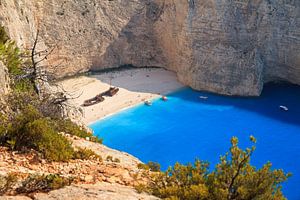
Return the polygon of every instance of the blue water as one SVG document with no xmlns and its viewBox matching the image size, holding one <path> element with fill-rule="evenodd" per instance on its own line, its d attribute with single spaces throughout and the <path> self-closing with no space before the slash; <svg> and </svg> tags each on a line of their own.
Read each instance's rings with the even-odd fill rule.
<svg viewBox="0 0 300 200">
<path fill-rule="evenodd" d="M 239 138 L 240 146 L 244 148 L 250 146 L 249 136 L 254 135 L 257 140 L 256 150 L 252 157 L 251 163 L 258 167 L 270 160 L 274 168 L 280 168 L 294 175 L 284 185 L 283 190 L 288 199 L 296 200 L 300 199 L 300 87 L 289 85 L 267 85 L 263 91 L 262 96 L 257 98 L 242 98 L 221 96 L 203 92 L 197 92 L 187 88 L 168 95 L 169 101 L 155 100 L 152 106 L 140 105 L 99 121 L 91 126 L 96 135 L 104 139 L 104 144 L 116 149 L 127 152 L 137 157 L 144 162 L 151 161 L 159 162 L 164 169 L 178 161 L 182 163 L 193 162 L 195 158 L 209 161 L 213 167 L 219 160 L 219 156 L 227 152 L 230 146 L 230 138 L 235 135 Z M 288 112 L 281 111 L 277 106 L 284 105 L 290 108 Z M 199 95 L 209 96 L 208 100 L 200 100 Z"/>
</svg>

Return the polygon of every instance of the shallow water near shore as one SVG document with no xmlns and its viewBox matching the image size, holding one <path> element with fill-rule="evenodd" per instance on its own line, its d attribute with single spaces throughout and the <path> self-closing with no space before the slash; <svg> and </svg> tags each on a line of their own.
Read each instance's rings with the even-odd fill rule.
<svg viewBox="0 0 300 200">
<path fill-rule="evenodd" d="M 264 89 L 261 97 L 251 98 L 229 97 L 203 92 L 198 92 L 188 88 L 177 91 L 168 95 L 169 100 L 165 102 L 159 99 L 155 100 L 152 106 L 139 105 L 98 121 L 90 126 L 94 130 L 96 135 L 104 139 L 104 144 L 112 148 L 127 152 L 137 157 L 144 162 L 152 161 L 159 162 L 164 170 L 177 161 L 181 163 L 193 162 L 196 157 L 210 162 L 212 169 L 219 160 L 219 156 L 225 154 L 230 146 L 230 138 L 236 135 L 239 139 L 239 146 L 245 148 L 252 145 L 248 136 L 252 135 L 257 138 L 256 150 L 252 157 L 251 163 L 259 168 L 268 161 L 272 163 L 274 168 L 280 168 L 294 175 L 283 185 L 283 192 L 288 199 L 295 200 L 300 199 L 300 124 L 300 86 L 281 84 L 267 84 Z M 285 112 L 278 108 L 281 104 L 288 107 L 289 111 Z M 198 96 L 207 96 L 207 99 L 202 99 Z"/>
</svg>

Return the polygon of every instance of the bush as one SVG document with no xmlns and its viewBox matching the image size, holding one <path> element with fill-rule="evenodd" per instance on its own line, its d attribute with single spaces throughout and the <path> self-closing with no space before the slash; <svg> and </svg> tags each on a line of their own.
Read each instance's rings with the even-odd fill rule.
<svg viewBox="0 0 300 200">
<path fill-rule="evenodd" d="M 6 135 L 6 143 L 11 149 L 15 150 L 34 149 L 42 153 L 45 158 L 52 161 L 65 161 L 73 157 L 74 151 L 69 141 L 64 137 L 56 132 L 51 126 L 51 120 L 42 116 L 33 106 L 29 106 L 24 109 L 22 113 L 15 118 Z"/>
<path fill-rule="evenodd" d="M 46 159 L 53 161 L 66 161 L 76 156 L 75 153 L 69 141 L 63 136 L 58 134 L 59 132 L 63 132 L 85 138 L 89 137 L 91 141 L 102 143 L 102 141 L 93 136 L 93 135 L 69 120 L 62 119 L 61 114 L 63 110 L 62 106 L 58 105 L 54 102 L 53 95 L 49 94 L 44 94 L 41 98 L 34 89 L 34 82 L 31 76 L 27 76 L 32 64 L 28 59 L 22 59 L 21 53 L 14 42 L 9 39 L 3 27 L 0 25 L 0 60 L 7 66 L 12 82 L 13 89 L 5 101 L 9 103 L 9 112 L 5 118 L 0 117 L 0 145 L 5 145 L 14 150 L 22 151 L 23 150 L 33 149 L 40 152 Z M 80 157 L 88 157 L 90 152 L 86 151 L 82 151 Z M 25 56 L 28 52 L 22 52 Z"/>
<path fill-rule="evenodd" d="M 13 87 L 14 91 L 18 93 L 22 92 L 26 92 L 29 93 L 33 92 L 34 89 L 32 83 L 31 84 L 30 80 L 26 79 L 21 79 L 19 80 L 15 80 L 14 83 Z"/>
<path fill-rule="evenodd" d="M 55 122 L 53 125 L 58 132 L 63 132 L 68 134 L 77 136 L 83 138 L 90 138 L 90 141 L 95 142 L 102 144 L 102 140 L 97 138 L 98 137 L 93 136 L 92 133 L 91 133 L 87 131 L 83 128 L 79 126 L 70 120 L 68 118 L 67 120 L 63 119 L 60 119 L 56 121 Z"/>
<path fill-rule="evenodd" d="M 10 75 L 13 76 L 21 75 L 23 72 L 21 68 L 22 68 L 22 61 L 20 55 L 20 50 L 16 47 L 15 42 L 11 41 L 7 41 L 5 44 L 1 44 L 0 42 L 0 59 L 3 63 L 8 69 Z"/>
<path fill-rule="evenodd" d="M 48 192 L 52 190 L 58 189 L 71 184 L 73 180 L 74 179 L 63 177 L 57 174 L 41 175 L 34 174 L 34 175 L 29 176 L 26 180 L 22 182 L 22 185 L 18 188 L 16 189 L 17 193 L 24 193 L 43 192 Z"/>
<path fill-rule="evenodd" d="M 164 199 L 194 200 L 201 199 L 206 199 L 210 200 L 219 199 L 226 199 L 230 200 L 239 199 L 285 199 L 281 190 L 281 185 L 291 174 L 286 174 L 281 170 L 273 170 L 270 163 L 265 164 L 260 170 L 250 165 L 250 158 L 255 149 L 255 147 L 248 148 L 244 151 L 238 147 L 238 141 L 236 137 L 231 139 L 232 146 L 227 154 L 221 158 L 214 171 L 210 172 L 208 170 L 208 163 L 196 160 L 194 164 L 183 165 L 178 163 L 171 167 L 164 173 L 158 173 L 153 176 L 153 181 L 145 186 L 138 186 L 137 189 L 139 192 L 144 191 Z M 251 136 L 251 140 L 255 143 L 255 139 Z"/>
<path fill-rule="evenodd" d="M 44 116 L 44 114 L 38 109 L 42 109 L 41 104 L 34 94 L 31 96 L 22 92 L 20 93 L 16 93 L 10 97 L 11 101 L 10 101 L 13 105 L 11 107 L 14 112 L 18 112 L 21 114 L 16 114 L 12 119 L 4 123 L 0 123 L 0 144 L 8 146 L 13 150 L 19 150 L 33 149 L 41 153 L 47 159 L 51 161 L 66 161 L 73 158 L 87 159 L 92 155 L 96 156 L 92 151 L 86 150 L 81 150 L 76 153 L 71 146 L 70 142 L 63 136 L 57 133 L 62 132 L 62 131 L 82 137 L 96 138 L 86 131 L 69 120 L 59 119 L 52 119 Z"/>
<path fill-rule="evenodd" d="M 75 153 L 73 158 L 76 159 L 88 160 L 89 159 L 94 158 L 102 160 L 101 156 L 100 156 L 93 151 L 89 149 L 84 148 L 86 149 L 79 148 Z"/>
<path fill-rule="evenodd" d="M 139 163 L 138 166 L 139 169 L 149 170 L 153 172 L 160 172 L 160 164 L 155 162 L 149 161 L 147 164 Z"/>
<path fill-rule="evenodd" d="M 38 144 L 37 145 L 37 150 L 43 154 L 46 159 L 54 161 L 66 161 L 72 158 L 74 153 L 74 151 L 70 143 L 64 136 L 60 135 L 52 129 L 47 121 L 47 119 L 40 119 L 33 122 L 28 125 L 28 132 L 31 132 L 32 134 L 37 136 L 38 134 L 42 135 L 40 139 L 36 137 L 34 143 Z"/>
<path fill-rule="evenodd" d="M 109 155 L 109 156 L 106 157 L 106 161 L 114 162 L 113 161 L 113 157 Z"/>
</svg>

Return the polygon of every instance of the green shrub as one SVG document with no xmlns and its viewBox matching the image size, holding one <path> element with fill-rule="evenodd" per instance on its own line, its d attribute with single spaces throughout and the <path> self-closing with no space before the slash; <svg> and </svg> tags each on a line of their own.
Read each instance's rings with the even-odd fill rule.
<svg viewBox="0 0 300 200">
<path fill-rule="evenodd" d="M 139 169 L 149 170 L 153 172 L 160 172 L 160 164 L 155 162 L 149 161 L 147 164 L 139 163 L 138 166 Z"/>
<path fill-rule="evenodd" d="M 79 148 L 75 153 L 73 158 L 76 159 L 88 160 L 89 159 L 94 158 L 102 160 L 101 156 L 100 156 L 93 151 L 89 149 L 84 148 L 86 149 Z"/>
<path fill-rule="evenodd" d="M 56 174 L 43 175 L 39 175 L 35 174 L 30 176 L 27 179 L 21 183 L 23 184 L 18 188 L 16 189 L 17 193 L 24 193 L 26 194 L 36 192 L 48 192 L 52 190 L 58 189 L 71 184 L 73 180 L 70 178 L 66 178 Z"/>
<path fill-rule="evenodd" d="M 113 157 L 109 155 L 106 157 L 106 161 L 114 162 L 113 161 Z"/>
<path fill-rule="evenodd" d="M 72 158 L 74 154 L 74 151 L 70 143 L 64 136 L 60 135 L 52 129 L 47 120 L 48 119 L 40 119 L 28 124 L 28 132 L 36 136 L 34 143 L 37 145 L 37 150 L 43 154 L 46 159 L 54 161 L 66 161 Z M 41 138 L 38 138 L 37 134 L 41 134 Z"/>
<path fill-rule="evenodd" d="M 23 91 L 25 92 L 34 88 L 32 86 L 28 78 L 19 78 L 26 74 L 25 67 L 30 65 L 30 63 L 29 59 L 25 59 L 21 57 L 21 54 L 25 54 L 27 52 L 21 52 L 19 48 L 17 46 L 14 41 L 10 40 L 8 36 L 5 31 L 4 27 L 0 26 L 0 62 L 1 60 L 6 67 L 7 67 L 9 74 L 13 81 L 11 81 L 11 88 L 18 91 Z"/>
<path fill-rule="evenodd" d="M 33 92 L 33 88 L 34 89 L 32 84 L 29 79 L 21 79 L 19 80 L 15 80 L 14 83 L 13 87 L 14 91 L 18 93 L 23 92 L 29 93 Z"/>
<path fill-rule="evenodd" d="M 3 63 L 8 69 L 9 73 L 11 76 L 15 76 L 20 75 L 24 73 L 22 69 L 22 60 L 20 55 L 20 51 L 17 47 L 14 41 L 8 41 L 4 44 L 1 44 L 0 42 L 0 59 Z"/>
<path fill-rule="evenodd" d="M 220 163 L 216 166 L 214 171 L 210 172 L 208 170 L 208 163 L 196 160 L 194 164 L 183 165 L 178 163 L 171 167 L 165 172 L 158 173 L 154 175 L 148 185 L 140 186 L 140 185 L 136 188 L 139 192 L 143 191 L 148 192 L 163 199 L 195 200 L 202 199 L 212 200 L 219 199 L 235 200 L 238 199 L 275 199 L 273 200 L 285 199 L 281 190 L 281 185 L 291 174 L 286 174 L 281 170 L 273 170 L 270 163 L 265 164 L 260 170 L 250 165 L 250 158 L 255 149 L 254 146 L 245 150 L 238 148 L 238 139 L 233 137 L 231 141 L 232 145 L 228 153 L 220 159 Z M 256 142 L 252 136 L 250 141 Z"/>
<path fill-rule="evenodd" d="M 87 131 L 83 128 L 79 126 L 70 120 L 68 119 L 60 119 L 56 121 L 55 122 L 53 125 L 58 132 L 63 132 L 68 134 L 77 136 L 83 138 L 90 138 L 90 141 L 95 142 L 102 144 L 102 140 L 97 138 L 98 137 L 93 136 L 92 133 L 91 133 Z"/>
<path fill-rule="evenodd" d="M 144 192 L 148 193 L 152 193 L 151 192 L 147 186 L 148 185 L 143 184 L 139 184 L 134 187 L 137 192 L 140 193 Z"/>
<path fill-rule="evenodd" d="M 34 149 L 42 153 L 45 158 L 49 160 L 56 161 L 65 161 L 73 157 L 74 151 L 69 141 L 64 137 L 56 132 L 51 126 L 51 120 L 48 118 L 46 118 L 32 106 L 27 106 L 20 115 L 17 116 L 12 123 L 12 125 L 7 134 L 7 139 L 6 143 L 14 150 Z"/>
<path fill-rule="evenodd" d="M 44 116 L 44 114 L 40 111 L 43 107 L 34 93 L 27 93 L 21 92 L 19 93 L 14 93 L 10 102 L 14 105 L 11 106 L 12 110 L 19 113 L 14 116 L 9 123 L 0 124 L 0 144 L 5 145 L 14 150 L 19 150 L 34 149 L 38 151 L 47 159 L 53 161 L 66 161 L 73 158 L 87 159 L 92 153 L 87 150 L 82 150 L 76 153 L 71 146 L 70 142 L 63 136 L 57 133 L 63 131 L 71 134 L 73 133 L 78 136 L 94 138 L 91 133 L 85 131 L 69 120 L 57 119 L 52 119 Z"/>
<path fill-rule="evenodd" d="M 21 92 L 13 91 L 8 95 L 7 96 L 7 102 L 9 105 L 10 110 L 12 110 L 12 113 L 8 113 L 13 117 L 16 118 L 18 114 L 19 115 L 22 114 L 23 111 L 29 108 L 28 107 L 28 106 L 32 106 L 33 107 L 40 113 L 41 113 L 39 110 L 39 105 L 40 103 L 38 97 L 32 92 L 27 92 L 19 91 Z"/>
<path fill-rule="evenodd" d="M 46 159 L 54 161 L 65 161 L 76 156 L 74 150 L 71 146 L 70 142 L 64 137 L 57 133 L 63 132 L 84 138 L 89 137 L 91 141 L 102 143 L 102 140 L 98 139 L 84 129 L 75 124 L 69 120 L 62 119 L 61 114 L 63 108 L 59 105 L 53 103 L 53 98 L 51 94 L 43 94 L 42 98 L 38 96 L 34 89 L 34 85 L 32 81 L 32 77 L 26 77 L 26 70 L 29 71 L 31 64 L 28 59 L 22 59 L 21 53 L 14 42 L 9 39 L 3 27 L 0 25 L 0 60 L 7 66 L 10 76 L 12 79 L 12 92 L 6 98 L 6 102 L 8 102 L 10 113 L 6 115 L 9 116 L 5 121 L 0 117 L 0 145 L 5 145 L 14 150 L 23 151 L 21 150 L 33 149 L 40 152 Z M 86 151 L 82 151 L 81 154 L 77 152 L 77 156 L 88 157 L 90 152 Z M 22 52 L 22 55 L 28 54 L 28 52 Z"/>
</svg>

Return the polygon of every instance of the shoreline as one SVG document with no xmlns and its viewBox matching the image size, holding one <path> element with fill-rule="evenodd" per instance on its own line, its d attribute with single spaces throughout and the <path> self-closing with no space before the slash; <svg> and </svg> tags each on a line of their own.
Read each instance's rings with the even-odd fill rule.
<svg viewBox="0 0 300 200">
<path fill-rule="evenodd" d="M 178 81 L 175 73 L 162 68 L 137 68 L 133 69 L 129 69 L 117 71 L 113 71 L 81 76 L 59 81 L 59 85 L 69 93 L 75 96 L 80 96 L 69 101 L 75 106 L 80 107 L 83 111 L 83 123 L 88 126 L 110 116 L 143 103 L 148 100 L 152 101 L 159 98 L 163 95 L 166 95 L 186 87 Z M 104 101 L 89 107 L 85 107 L 81 106 L 84 100 L 86 100 L 95 96 L 102 92 L 106 91 L 110 86 L 117 87 L 121 90 L 113 97 L 105 97 Z"/>
<path fill-rule="evenodd" d="M 141 103 L 134 104 L 127 107 L 122 108 L 119 110 L 113 113 L 111 113 L 97 120 L 90 122 L 87 124 L 85 125 L 89 126 L 102 120 L 106 118 L 114 115 L 127 110 L 135 107 L 144 105 L 144 102 L 139 102 Z M 179 88 L 172 91 L 166 93 L 162 93 L 161 95 L 157 97 L 153 97 L 152 99 L 145 99 L 150 101 L 151 101 L 151 102 L 159 100 L 161 97 L 162 96 L 169 96 L 167 95 L 181 90 L 185 88 L 187 86 L 183 86 Z"/>
</svg>

